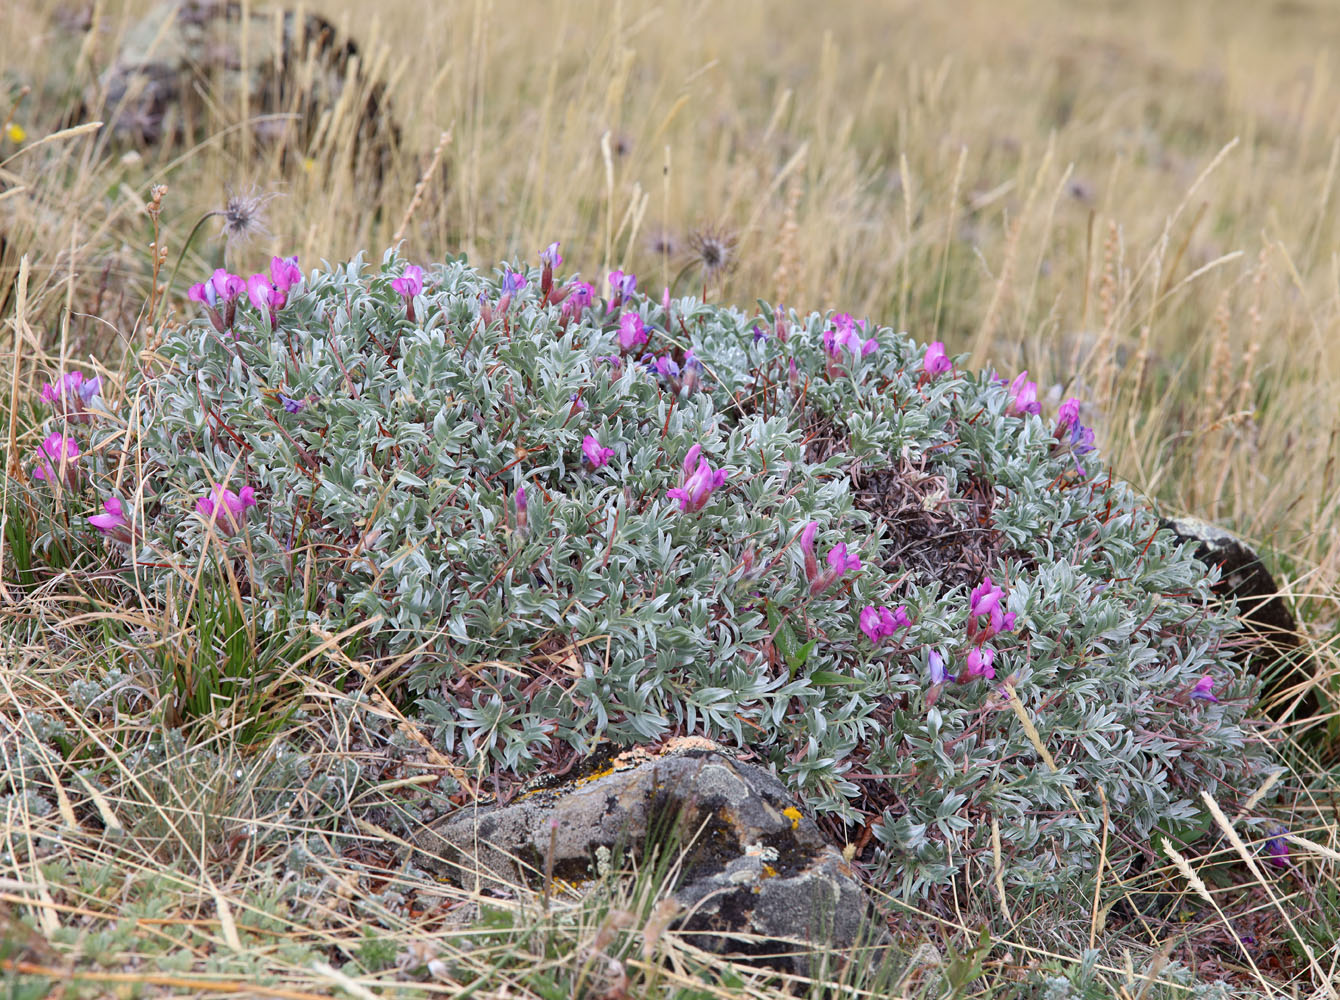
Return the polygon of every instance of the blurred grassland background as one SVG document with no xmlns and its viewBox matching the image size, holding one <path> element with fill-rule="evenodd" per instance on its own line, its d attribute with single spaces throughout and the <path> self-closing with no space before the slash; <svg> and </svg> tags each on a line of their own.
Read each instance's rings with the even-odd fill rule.
<svg viewBox="0 0 1340 1000">
<path fill-rule="evenodd" d="M 407 256 L 427 260 L 462 251 L 483 268 L 562 240 L 566 268 L 593 277 L 621 265 L 653 291 L 681 275 L 676 292 L 697 291 L 688 234 L 705 229 L 735 237 L 733 269 L 709 294 L 749 310 L 758 297 L 802 310 L 848 310 L 1011 372 L 1025 366 L 1044 388 L 1059 384 L 1094 404 L 1102 445 L 1119 472 L 1172 507 L 1217 520 L 1271 549 L 1311 622 L 1333 619 L 1340 555 L 1336 545 L 1340 282 L 1336 214 L 1340 103 L 1328 53 L 1340 36 L 1340 5 L 1294 1 L 1009 2 L 664 3 L 334 0 L 310 5 L 358 40 L 366 69 L 389 83 L 390 110 L 404 130 L 403 153 L 371 192 L 338 160 L 257 148 L 246 99 L 222 89 L 208 94 L 209 138 L 130 155 L 103 130 L 35 144 L 95 82 L 145 3 L 97 3 L 88 34 L 72 33 L 67 9 L 13 1 L 0 8 L 4 47 L 0 67 L 10 98 L 6 133 L 0 165 L 6 242 L 0 279 L 8 287 L 22 253 L 30 256 L 26 357 L 21 382 L 37 385 L 62 356 L 118 367 L 118 353 L 141 345 L 151 272 L 145 198 L 154 183 L 169 185 L 160 225 L 170 267 L 196 221 L 234 189 L 270 195 L 263 238 L 224 250 L 213 227 L 193 243 L 169 299 L 179 307 L 187 284 L 221 262 L 247 274 L 275 252 L 297 253 L 306 267 L 367 251 L 376 258 L 399 231 Z M 348 107 L 335 108 L 327 137 L 355 129 Z"/>
</svg>

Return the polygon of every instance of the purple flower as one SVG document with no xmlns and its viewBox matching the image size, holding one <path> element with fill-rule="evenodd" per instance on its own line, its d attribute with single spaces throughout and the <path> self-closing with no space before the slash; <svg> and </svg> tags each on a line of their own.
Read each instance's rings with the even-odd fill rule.
<svg viewBox="0 0 1340 1000">
<path fill-rule="evenodd" d="M 762 341 L 769 339 L 769 334 L 759 324 L 755 324 L 752 329 L 752 335 L 753 343 L 756 345 Z"/>
<path fill-rule="evenodd" d="M 1266 842 L 1266 848 L 1270 864 L 1276 867 L 1285 868 L 1289 867 L 1289 853 L 1287 841 L 1288 830 L 1284 826 L 1276 824 L 1271 829 L 1271 835 Z"/>
<path fill-rule="evenodd" d="M 1010 400 L 1006 410 L 1007 414 L 1014 416 L 1022 416 L 1026 414 L 1040 414 L 1040 404 L 1037 398 L 1037 384 L 1027 380 L 1027 370 L 1018 375 L 1010 384 L 1008 389 Z"/>
<path fill-rule="evenodd" d="M 304 408 L 306 404 L 304 401 L 292 398 L 284 394 L 280 393 L 279 398 L 283 407 L 288 413 L 293 414 L 301 412 Z"/>
<path fill-rule="evenodd" d="M 559 251 L 560 243 L 556 241 L 549 245 L 546 249 L 540 252 L 539 257 L 543 265 L 547 268 L 552 269 L 561 266 L 563 259 Z"/>
<path fill-rule="evenodd" d="M 231 536 L 235 534 L 244 520 L 246 510 L 257 503 L 252 486 L 244 486 L 236 493 L 220 484 L 215 484 L 208 495 L 197 500 L 196 511 L 207 521 L 213 522 L 218 531 L 225 536 Z"/>
<path fill-rule="evenodd" d="M 884 633 L 881 628 L 879 609 L 872 605 L 864 608 L 859 614 L 859 627 L 873 643 L 877 643 Z"/>
<path fill-rule="evenodd" d="M 944 683 L 947 676 L 944 658 L 936 651 L 932 650 L 928 655 L 928 674 L 932 685 L 938 685 Z"/>
<path fill-rule="evenodd" d="M 1058 438 L 1064 435 L 1069 429 L 1078 425 L 1081 404 L 1078 398 L 1070 397 L 1063 402 L 1058 409 L 1057 416 L 1056 434 Z"/>
<path fill-rule="evenodd" d="M 818 563 L 814 550 L 814 540 L 819 526 L 816 520 L 807 523 L 800 536 L 800 547 L 804 556 L 805 568 L 807 582 L 814 583 L 819 577 Z"/>
<path fill-rule="evenodd" d="M 910 626 L 905 607 L 900 606 L 892 612 L 885 606 L 876 607 L 872 605 L 862 609 L 859 617 L 861 629 L 873 643 L 877 644 L 880 639 L 894 634 L 898 629 Z"/>
<path fill-rule="evenodd" d="M 74 438 L 55 431 L 47 436 L 34 455 L 36 463 L 32 473 L 33 477 L 53 484 L 59 479 L 62 466 L 64 473 L 64 484 L 72 490 L 78 486 L 79 470 L 76 461 L 81 452 Z"/>
<path fill-rule="evenodd" d="M 268 312 L 272 319 L 285 302 L 287 297 L 285 293 L 280 291 L 266 275 L 259 273 L 251 275 L 247 282 L 247 291 L 248 297 L 254 306 L 259 310 Z"/>
<path fill-rule="evenodd" d="M 236 299 L 247 290 L 247 283 L 239 277 L 220 268 L 215 270 L 208 281 L 192 285 L 188 292 L 188 298 L 205 306 L 210 319 L 217 332 L 222 333 L 232 328 L 236 309 Z M 223 304 L 223 313 L 219 312 L 219 305 Z"/>
<path fill-rule="evenodd" d="M 970 614 L 974 616 L 989 615 L 998 612 L 1001 599 L 1004 595 L 1003 589 L 995 586 L 989 574 L 970 594 Z"/>
<path fill-rule="evenodd" d="M 528 509 L 527 492 L 524 484 L 519 484 L 514 494 L 514 504 L 517 530 L 524 534 L 528 526 Z"/>
<path fill-rule="evenodd" d="M 695 445 L 690 450 L 683 465 L 686 476 L 682 486 L 668 490 L 667 498 L 680 500 L 681 511 L 686 513 L 700 510 L 707 502 L 713 492 L 723 484 L 728 474 L 724 469 L 712 469 L 707 459 L 700 458 L 701 446 Z M 697 460 L 697 467 L 690 472 L 691 460 Z"/>
<path fill-rule="evenodd" d="M 944 342 L 935 341 L 929 345 L 923 360 L 923 371 L 928 375 L 933 377 L 953 370 L 953 365 L 947 354 Z"/>
<path fill-rule="evenodd" d="M 688 451 L 682 465 L 683 471 L 686 476 L 692 475 L 695 470 L 700 459 L 702 448 L 701 444 L 694 444 Z"/>
<path fill-rule="evenodd" d="M 1076 423 L 1071 431 L 1071 449 L 1076 458 L 1076 468 L 1079 476 L 1084 477 L 1088 474 L 1083 465 L 1078 461 L 1078 457 L 1095 451 L 1095 438 L 1092 428 Z"/>
<path fill-rule="evenodd" d="M 614 454 L 614 449 L 603 447 L 594 435 L 585 435 L 582 444 L 582 449 L 586 458 L 594 468 L 598 468 L 607 464 Z"/>
<path fill-rule="evenodd" d="M 1220 699 L 1212 692 L 1215 682 L 1212 676 L 1208 674 L 1200 678 L 1196 683 L 1190 693 L 1190 697 L 1193 699 L 1218 703 Z"/>
<path fill-rule="evenodd" d="M 965 677 L 969 679 L 979 677 L 990 679 L 995 679 L 994 662 L 994 651 L 991 647 L 983 646 L 973 647 L 967 656 Z"/>
<path fill-rule="evenodd" d="M 83 372 L 73 371 L 58 377 L 55 383 L 44 383 L 40 394 L 43 401 L 52 407 L 55 414 L 73 423 L 89 423 L 93 419 L 86 409 L 86 404 L 101 393 L 101 378 L 96 376 L 86 381 Z"/>
<path fill-rule="evenodd" d="M 561 316 L 561 321 L 565 324 L 573 318 L 580 319 L 582 314 L 590 305 L 594 298 L 594 286 L 584 281 L 574 280 L 566 286 L 566 293 L 562 303 Z"/>
<path fill-rule="evenodd" d="M 406 265 L 401 277 L 392 280 L 391 285 L 392 289 L 403 298 L 410 299 L 421 294 L 423 290 L 423 273 L 422 268 L 416 265 Z"/>
<path fill-rule="evenodd" d="M 822 335 L 822 343 L 832 361 L 840 361 L 845 350 L 857 358 L 865 357 L 877 350 L 878 344 L 874 337 L 864 341 L 859 334 L 865 327 L 864 321 L 858 324 L 847 312 L 834 316 L 834 328 L 827 331 Z"/>
<path fill-rule="evenodd" d="M 212 283 L 206 282 L 199 282 L 192 285 L 188 290 L 188 299 L 212 308 L 217 302 L 217 294 Z"/>
<path fill-rule="evenodd" d="M 246 282 L 238 276 L 229 273 L 223 268 L 218 268 L 213 273 L 210 282 L 217 298 L 226 303 L 234 300 L 246 291 Z"/>
<path fill-rule="evenodd" d="M 638 313 L 628 312 L 621 317 L 618 338 L 621 350 L 627 353 L 648 342 L 648 337 L 643 320 Z"/>
<path fill-rule="evenodd" d="M 826 560 L 832 572 L 838 575 L 850 570 L 859 570 L 861 566 L 860 558 L 855 555 L 848 555 L 846 543 L 839 543 L 832 548 L 827 555 Z"/>
<path fill-rule="evenodd" d="M 528 279 L 523 273 L 506 269 L 501 286 L 502 296 L 514 296 L 528 285 Z"/>
<path fill-rule="evenodd" d="M 129 545 L 132 540 L 132 525 L 126 514 L 125 505 L 119 497 L 111 496 L 103 502 L 104 513 L 88 517 L 88 522 L 106 538 Z"/>
<path fill-rule="evenodd" d="M 286 258 L 277 256 L 272 258 L 270 273 L 271 280 L 277 289 L 286 295 L 295 286 L 303 280 L 302 272 L 298 265 L 298 259 L 296 255 Z"/>
<path fill-rule="evenodd" d="M 609 273 L 608 278 L 612 297 L 616 303 L 631 296 L 636 288 L 637 277 L 632 274 L 626 274 L 621 270 L 616 270 Z"/>
<path fill-rule="evenodd" d="M 669 354 L 656 358 L 652 361 L 650 366 L 659 374 L 663 377 L 676 377 L 680 375 L 680 367 Z"/>
<path fill-rule="evenodd" d="M 297 257 L 284 258 L 276 256 L 272 258 L 269 277 L 261 273 L 253 274 L 246 282 L 247 296 L 256 308 L 268 314 L 272 330 L 278 329 L 278 313 L 285 307 L 290 289 L 302 280 L 302 274 L 297 265 Z"/>
</svg>

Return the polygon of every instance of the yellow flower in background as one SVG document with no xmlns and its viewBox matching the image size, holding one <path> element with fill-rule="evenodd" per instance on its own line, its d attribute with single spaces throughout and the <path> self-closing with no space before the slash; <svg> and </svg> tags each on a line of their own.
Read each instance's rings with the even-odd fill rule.
<svg viewBox="0 0 1340 1000">
<path fill-rule="evenodd" d="M 21 125 L 11 122 L 5 126 L 5 134 L 8 139 L 16 144 L 21 144 L 26 140 L 27 136 L 26 131 Z"/>
</svg>

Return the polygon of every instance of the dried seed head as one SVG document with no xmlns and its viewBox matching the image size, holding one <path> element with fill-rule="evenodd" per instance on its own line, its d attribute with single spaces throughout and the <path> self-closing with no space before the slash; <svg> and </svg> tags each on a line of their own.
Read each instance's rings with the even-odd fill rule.
<svg viewBox="0 0 1340 1000">
<path fill-rule="evenodd" d="M 705 284 L 711 285 L 734 270 L 738 262 L 735 253 L 737 238 L 735 234 L 723 227 L 707 226 L 688 234 L 688 246 L 700 271 Z"/>
<path fill-rule="evenodd" d="M 265 217 L 265 207 L 275 194 L 271 192 L 262 193 L 253 187 L 244 192 L 229 190 L 224 205 L 217 213 L 223 220 L 222 234 L 226 242 L 245 244 L 257 237 L 271 235 Z"/>
</svg>

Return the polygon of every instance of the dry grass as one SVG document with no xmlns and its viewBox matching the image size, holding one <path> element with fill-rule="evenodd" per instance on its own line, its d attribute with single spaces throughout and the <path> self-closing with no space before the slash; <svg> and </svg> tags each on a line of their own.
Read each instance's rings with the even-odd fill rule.
<svg viewBox="0 0 1340 1000">
<path fill-rule="evenodd" d="M 399 234 L 414 258 L 464 252 L 477 262 L 525 258 L 559 238 L 569 267 L 592 277 L 620 265 L 656 288 L 682 274 L 680 291 L 701 289 L 687 252 L 689 233 L 710 229 L 735 236 L 734 266 L 710 294 L 748 309 L 756 297 L 873 317 L 1007 371 L 1026 366 L 1043 387 L 1061 383 L 1100 409 L 1100 440 L 1119 472 L 1170 506 L 1223 522 L 1273 552 L 1308 630 L 1322 684 L 1334 685 L 1340 568 L 1337 442 L 1340 438 L 1340 261 L 1334 191 L 1340 166 L 1340 93 L 1322 43 L 1340 31 L 1340 9 L 1321 2 L 1064 3 L 1060 0 L 798 4 L 737 0 L 729 4 L 479 0 L 314 3 L 360 41 L 405 131 L 405 152 L 372 194 L 337 157 L 257 151 L 248 110 L 236 96 L 211 99 L 205 138 L 139 154 L 92 128 L 58 133 L 61 120 L 145 2 L 97 3 L 93 33 L 71 37 L 44 3 L 0 6 L 0 36 L 34 41 L 0 51 L 0 78 L 18 85 L 0 99 L 0 384 L 18 387 L 4 415 L 16 456 L 35 444 L 19 400 L 67 362 L 93 359 L 112 385 L 159 325 L 181 316 L 185 285 L 220 262 L 249 273 L 273 252 L 297 253 L 306 264 L 380 250 Z M 76 834 L 64 817 L 8 813 L 5 836 L 60 827 L 69 864 L 115 865 L 130 885 L 174 860 L 175 917 L 135 918 L 133 941 L 170 937 L 205 959 L 245 930 L 264 869 L 247 856 L 204 857 L 231 823 L 283 824 L 279 816 L 249 815 L 237 800 L 215 811 L 219 831 L 196 826 L 210 787 L 203 777 L 177 806 L 151 800 L 119 750 L 109 745 L 102 789 L 53 772 L 45 787 L 102 817 L 103 834 Z M 40 710 L 79 725 L 66 693 L 71 679 L 99 669 L 98 641 L 73 626 L 54 591 L 7 608 L 3 723 L 17 732 Z M 1317 912 L 1340 845 L 1334 802 L 1308 798 L 1335 746 L 1298 745 L 1291 790 L 1309 820 L 1292 912 Z M 47 930 L 75 925 L 92 934 L 116 921 L 124 888 L 57 903 L 35 864 L 6 871 L 5 905 L 24 904 Z M 268 237 L 224 247 L 213 219 L 188 246 L 190 231 L 233 190 L 264 195 Z M 355 950 L 361 925 L 347 901 L 325 902 L 318 930 L 291 919 L 274 932 L 336 955 Z M 138 742 L 150 716 L 132 703 L 125 720 L 85 726 L 78 739 Z M 275 973 L 292 995 L 329 992 L 336 983 L 305 968 Z M 138 810 L 152 831 L 112 843 L 104 814 Z M 322 128 L 320 148 L 338 152 L 354 140 L 348 104 Z M 1289 972 L 1324 997 L 1325 955 Z M 156 267 L 146 199 L 165 184 Z M 1113 958 L 1110 981 L 1133 998 L 1149 988 Z M 182 271 L 158 311 L 150 303 L 184 251 Z M 15 311 L 19 257 L 29 258 L 24 311 Z M 1139 947 L 1156 955 L 1175 933 L 1155 928 Z M 1023 942 L 1013 957 L 1022 967 L 1048 951 Z M 485 969 L 484 952 L 459 950 L 466 971 Z M 285 966 L 257 944 L 249 954 L 272 971 Z M 305 690 L 299 700 L 325 706 L 329 693 Z M 219 753 L 244 755 L 221 731 Z M 418 934 L 407 917 L 388 936 Z M 93 100 L 86 120 L 107 114 Z M 332 887 L 350 877 L 332 866 Z"/>
</svg>

